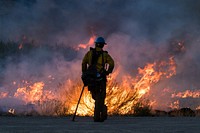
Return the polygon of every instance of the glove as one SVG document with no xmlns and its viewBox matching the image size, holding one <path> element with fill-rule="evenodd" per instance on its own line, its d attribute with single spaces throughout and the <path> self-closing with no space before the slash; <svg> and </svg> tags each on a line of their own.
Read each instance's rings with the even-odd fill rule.
<svg viewBox="0 0 200 133">
<path fill-rule="evenodd" d="M 87 74 L 86 73 L 82 73 L 81 78 L 85 87 L 86 86 L 88 85 L 88 81 Z"/>
</svg>

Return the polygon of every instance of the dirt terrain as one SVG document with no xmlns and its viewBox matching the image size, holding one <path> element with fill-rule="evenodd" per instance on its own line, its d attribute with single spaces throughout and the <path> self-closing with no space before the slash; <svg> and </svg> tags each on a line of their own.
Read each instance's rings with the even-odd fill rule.
<svg viewBox="0 0 200 133">
<path fill-rule="evenodd" d="M 94 133 L 92 132 L 99 133 L 101 132 L 116 133 L 128 132 L 133 133 L 200 133 L 200 127 L 199 125 L 200 121 L 200 117 L 132 117 L 118 116 L 108 117 L 108 120 L 102 123 L 93 122 L 92 117 L 77 117 L 74 123 L 71 120 L 72 117 L 16 117 L 0 116 L 0 133 L 66 133 L 70 132 L 75 133 Z"/>
</svg>

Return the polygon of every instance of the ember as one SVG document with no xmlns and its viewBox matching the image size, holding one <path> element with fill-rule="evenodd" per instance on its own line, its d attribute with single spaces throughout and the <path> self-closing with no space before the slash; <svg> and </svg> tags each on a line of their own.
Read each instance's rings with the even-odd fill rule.
<svg viewBox="0 0 200 133">
<path fill-rule="evenodd" d="M 9 113 L 14 115 L 15 113 L 15 109 L 9 109 L 8 112 Z"/>
</svg>

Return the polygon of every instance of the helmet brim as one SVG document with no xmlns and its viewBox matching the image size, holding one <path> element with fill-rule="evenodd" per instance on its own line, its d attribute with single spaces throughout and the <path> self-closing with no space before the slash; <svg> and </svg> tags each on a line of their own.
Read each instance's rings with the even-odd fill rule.
<svg viewBox="0 0 200 133">
<path fill-rule="evenodd" d="M 95 44 L 102 44 L 107 45 L 107 43 L 105 43 L 95 42 Z"/>
</svg>

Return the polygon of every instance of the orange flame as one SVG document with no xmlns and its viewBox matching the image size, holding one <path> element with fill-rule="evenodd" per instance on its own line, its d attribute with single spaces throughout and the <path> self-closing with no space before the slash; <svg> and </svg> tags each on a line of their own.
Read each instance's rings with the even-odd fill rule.
<svg viewBox="0 0 200 133">
<path fill-rule="evenodd" d="M 25 103 L 33 103 L 39 101 L 41 101 L 47 98 L 51 99 L 52 97 L 53 99 L 53 94 L 52 96 L 51 91 L 44 91 L 43 88 L 45 84 L 43 83 L 45 82 L 37 82 L 32 85 L 27 86 L 19 88 L 17 90 L 14 95 L 14 97 L 19 98 L 25 101 L 27 102 Z"/>
<path fill-rule="evenodd" d="M 116 82 L 115 81 L 115 80 L 118 75 L 120 71 L 120 67 L 112 74 L 110 79 L 108 80 L 107 87 L 107 95 L 106 100 L 105 102 L 108 107 L 108 113 L 111 114 L 129 114 L 134 112 L 133 107 L 144 95 L 147 95 L 153 85 L 155 84 L 163 78 L 169 78 L 174 75 L 176 74 L 176 65 L 173 57 L 170 57 L 168 61 L 155 62 L 151 64 L 147 64 L 144 68 L 138 68 L 138 75 L 134 78 L 129 75 L 123 76 L 121 81 L 120 83 Z M 87 115 L 91 116 L 93 113 L 94 105 L 94 101 L 91 97 L 90 93 L 86 90 L 85 90 L 82 97 L 79 108 L 77 112 L 78 115 L 83 115 L 83 116 Z M 75 86 L 74 91 L 70 96 L 67 103 L 66 104 L 69 110 L 68 110 L 67 114 L 73 114 L 79 97 L 81 88 L 80 86 Z"/>
<path fill-rule="evenodd" d="M 0 99 L 4 98 L 8 96 L 8 93 L 6 92 L 0 92 Z"/>
<path fill-rule="evenodd" d="M 170 77 L 176 74 L 176 64 L 174 59 L 175 58 L 171 57 L 167 60 L 150 63 L 146 64 L 143 68 L 138 68 L 138 74 L 134 77 L 128 74 L 124 74 L 124 75 L 119 82 L 117 77 L 120 73 L 122 68 L 120 66 L 116 68 L 113 74 L 109 75 L 107 86 L 107 95 L 105 103 L 108 107 L 108 114 L 112 115 L 113 114 L 130 114 L 134 113 L 134 106 L 139 102 L 140 102 L 147 97 L 153 86 L 160 81 Z M 25 80 L 22 81 L 23 85 L 18 88 L 13 97 L 24 100 L 26 103 L 30 103 L 37 104 L 38 100 L 42 104 L 46 100 L 56 99 L 55 94 L 52 92 L 44 89 L 46 83 L 42 82 L 38 82 L 32 83 Z M 77 104 L 80 94 L 82 83 L 68 79 L 65 86 L 59 90 L 61 90 L 59 98 L 62 102 L 62 106 L 67 109 L 64 114 L 73 114 Z M 90 92 L 86 89 L 85 89 L 78 109 L 77 114 L 83 116 L 92 116 L 94 109 L 94 101 L 91 96 Z M 197 90 L 195 91 L 186 90 L 185 92 L 181 92 L 175 93 L 170 96 L 173 98 L 188 98 L 186 97 L 199 98 L 200 96 L 200 91 Z M 179 100 L 177 100 L 172 102 L 169 106 L 172 109 L 180 109 Z M 8 92 L 0 92 L 0 99 L 8 96 Z M 153 101 L 149 101 L 149 105 L 152 106 L 159 103 L 151 99 Z M 54 80 L 54 77 L 50 74 L 47 79 Z M 170 90 L 166 88 L 162 91 L 170 93 Z M 19 85 L 15 80 L 12 84 L 15 85 Z M 199 108 L 197 105 L 197 109 Z M 67 89 L 72 88 L 74 89 Z"/>
<path fill-rule="evenodd" d="M 94 34 L 92 37 L 91 36 L 88 42 L 89 43 L 83 44 L 79 44 L 77 49 L 79 50 L 80 49 L 85 49 L 93 45 L 96 37 Z"/>
<path fill-rule="evenodd" d="M 172 102 L 169 107 L 172 109 L 179 109 L 180 107 L 180 105 L 179 100 L 175 100 L 177 101 Z"/>
<path fill-rule="evenodd" d="M 170 97 L 175 98 L 175 97 L 182 98 L 189 98 L 187 97 L 196 98 L 200 98 L 200 90 L 190 91 L 192 90 L 187 90 L 184 92 L 178 92 L 176 95 L 175 93 L 171 95 L 173 96 Z"/>
<path fill-rule="evenodd" d="M 138 68 L 138 73 L 135 78 L 128 74 L 125 74 L 119 82 L 117 78 L 120 73 L 122 68 L 120 66 L 115 70 L 113 74 L 109 75 L 107 85 L 107 89 L 106 91 L 107 95 L 105 103 L 108 107 L 108 114 L 130 114 L 134 113 L 134 106 L 140 101 L 148 95 L 153 85 L 154 85 L 161 80 L 165 78 L 169 78 L 176 74 L 176 64 L 174 58 L 170 57 L 168 60 L 149 63 L 143 68 Z M 23 86 L 19 87 L 15 93 L 13 97 L 19 98 L 23 100 L 27 103 L 37 104 L 38 100 L 41 103 L 48 99 L 56 99 L 52 92 L 44 89 L 46 83 L 42 82 L 37 82 L 33 83 L 23 80 Z M 61 105 L 68 109 L 65 110 L 65 114 L 73 114 L 77 104 L 80 94 L 82 84 L 76 81 L 69 80 L 66 81 L 66 86 L 60 89 L 60 93 L 59 100 L 65 103 Z M 78 109 L 77 114 L 83 116 L 89 116 L 93 115 L 94 105 L 94 101 L 91 96 L 90 92 L 86 89 L 85 89 Z M 54 80 L 54 77 L 50 74 L 47 79 Z M 157 102 L 150 101 L 151 106 Z M 17 85 L 17 81 L 13 81 L 13 85 Z M 3 95 L 7 96 L 7 94 L 0 93 L 2 97 Z M 72 88 L 74 89 L 67 89 Z"/>
</svg>

